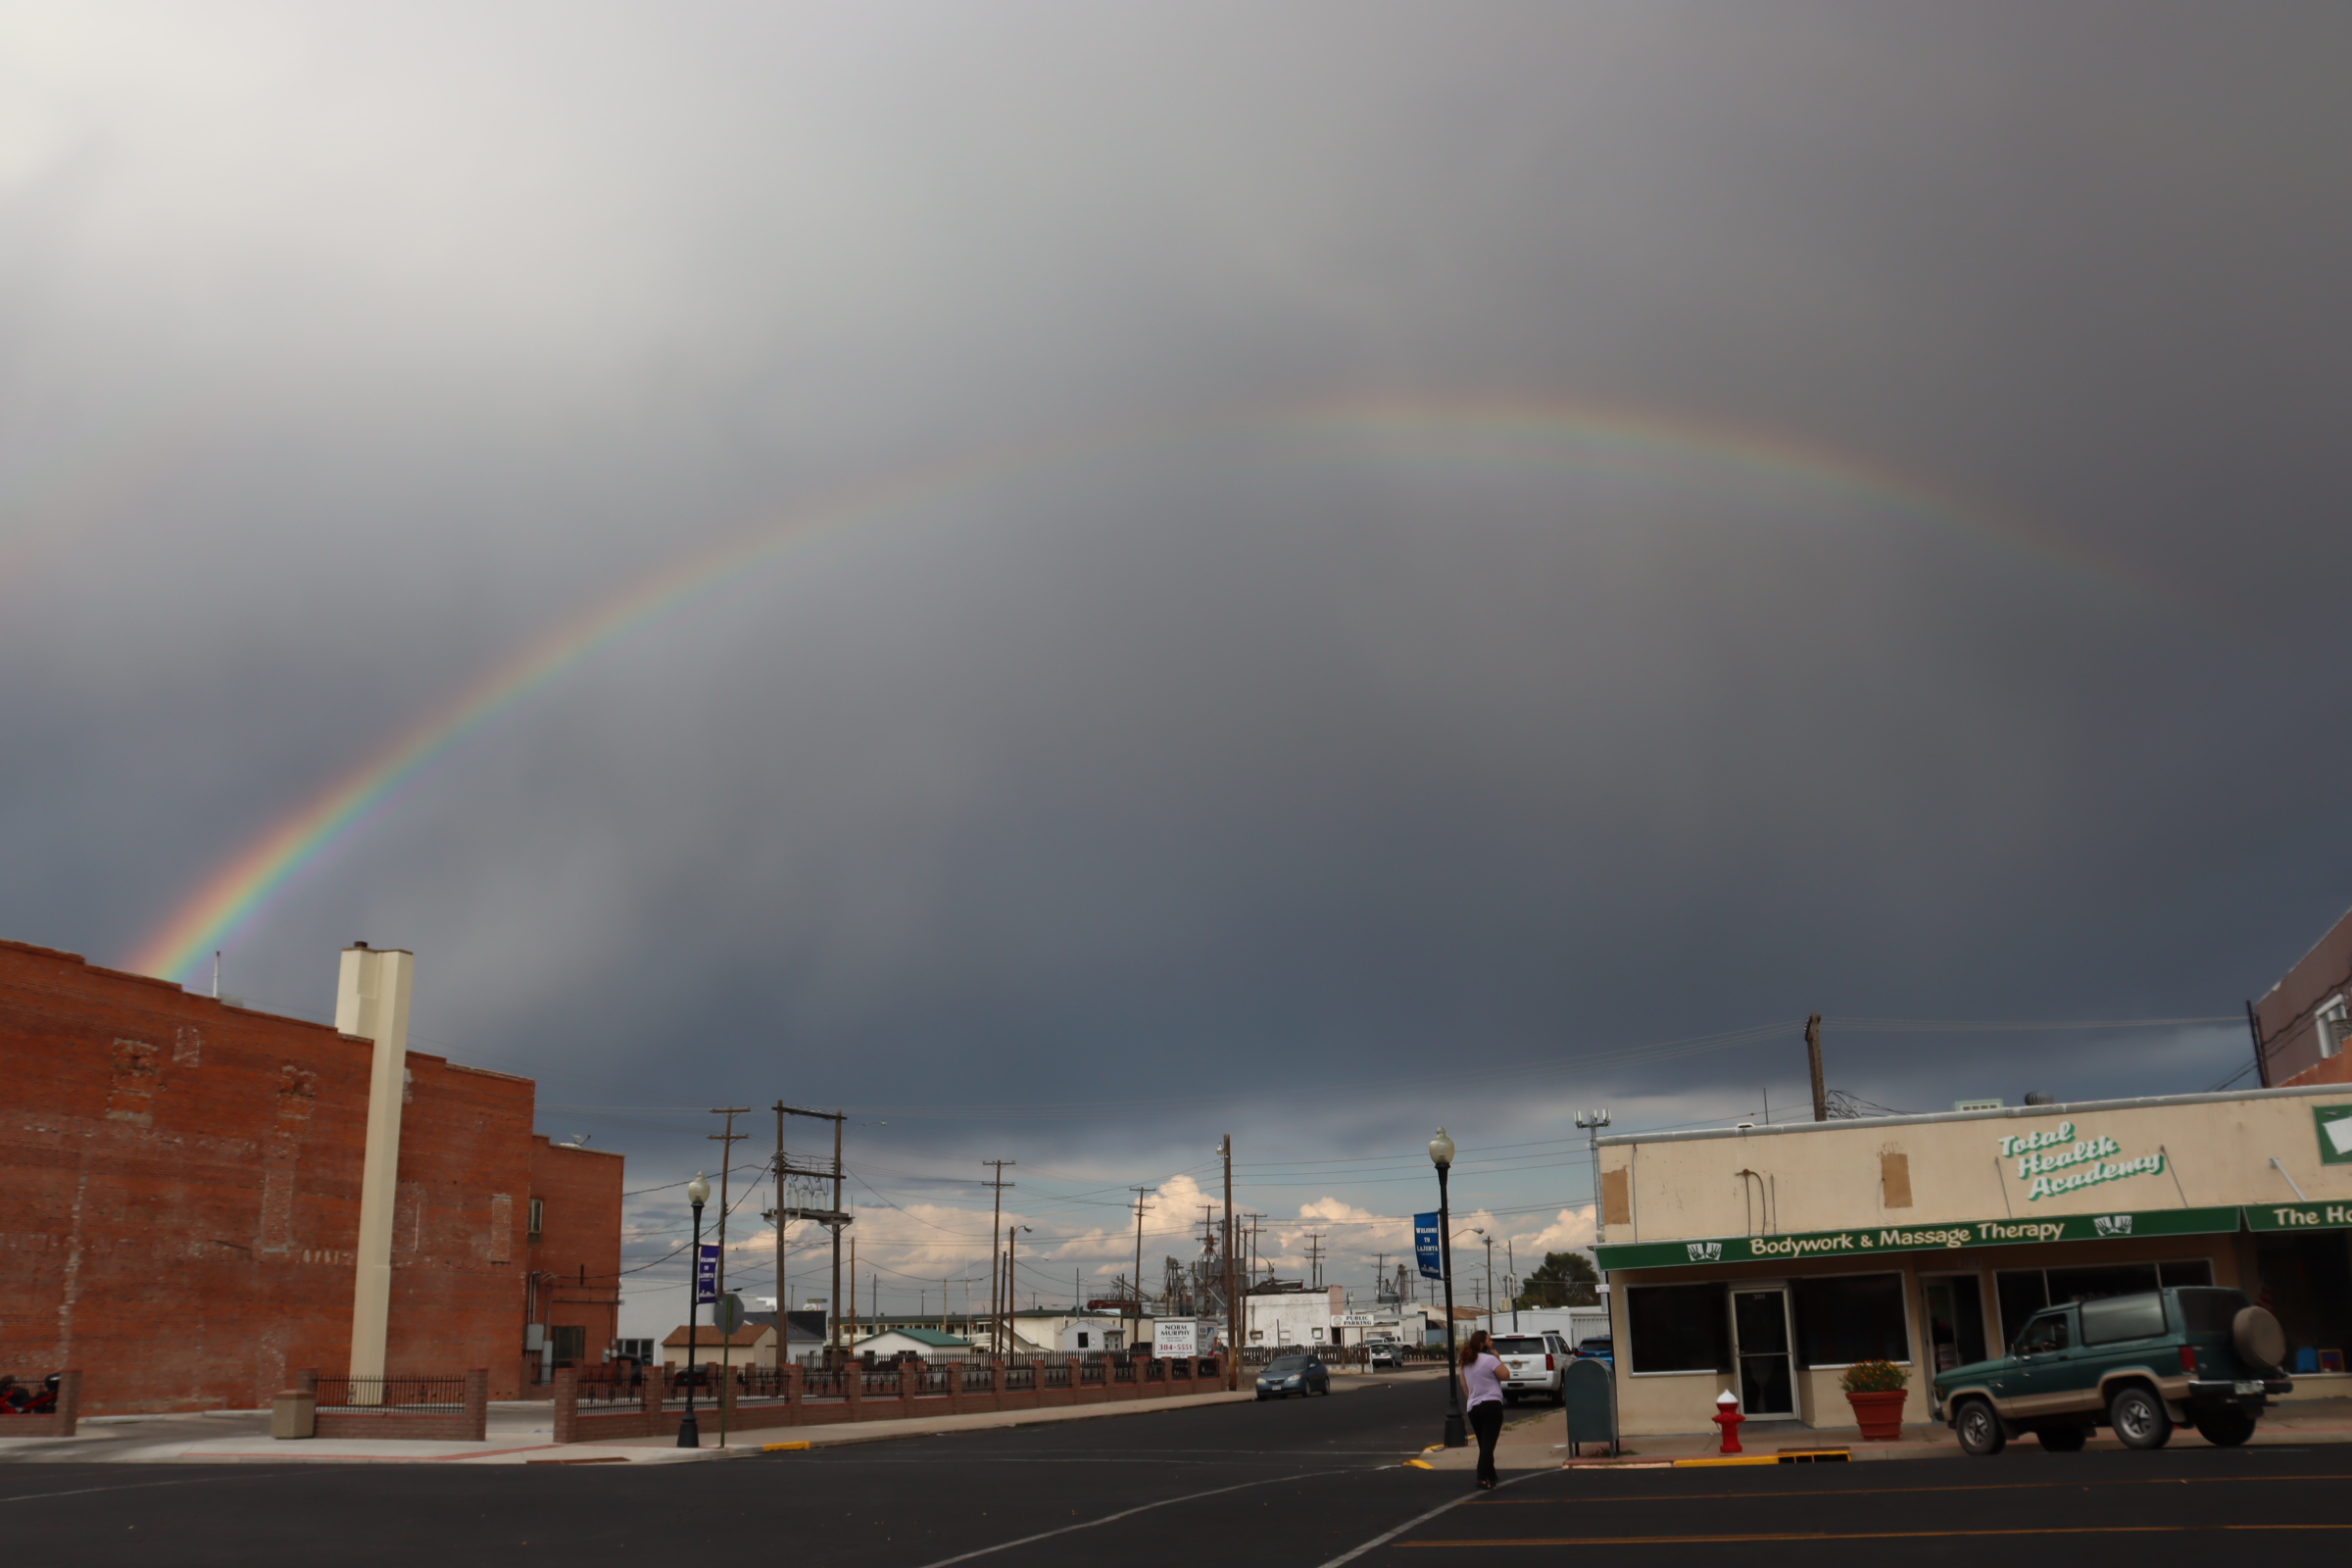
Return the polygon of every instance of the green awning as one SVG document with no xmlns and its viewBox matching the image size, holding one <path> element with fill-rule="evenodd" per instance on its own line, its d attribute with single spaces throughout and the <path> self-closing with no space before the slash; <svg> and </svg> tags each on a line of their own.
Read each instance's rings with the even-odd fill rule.
<svg viewBox="0 0 2352 1568">
<path fill-rule="evenodd" d="M 2290 1202 L 2245 1206 L 2244 1213 L 2248 1229 L 2261 1232 L 2330 1229 L 2352 1227 L 2352 1202 Z"/>
<path fill-rule="evenodd" d="M 1946 1250 L 2140 1237 L 2233 1233 L 2238 1229 L 2241 1209 L 2233 1205 L 2083 1215 L 2050 1215 L 1912 1225 L 1882 1225 L 1834 1231 L 1647 1243 L 1604 1244 L 1593 1249 L 1598 1267 L 1609 1270 L 1702 1267 L 1734 1263 L 1794 1261 L 1825 1257 L 1848 1260 L 1884 1253 Z M 2352 1213 L 2348 1204 L 2278 1205 L 2321 1212 Z M 2283 1222 L 2256 1229 L 2304 1228 L 2301 1222 Z M 2352 1217 L 2324 1223 L 2352 1225 Z M 2247 1222 L 2252 1225 L 2255 1210 L 2246 1209 Z"/>
</svg>

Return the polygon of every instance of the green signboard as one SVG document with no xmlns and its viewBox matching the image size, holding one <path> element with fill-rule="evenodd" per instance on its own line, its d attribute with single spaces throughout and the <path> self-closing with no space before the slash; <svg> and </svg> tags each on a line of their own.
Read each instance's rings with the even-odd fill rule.
<svg viewBox="0 0 2352 1568">
<path fill-rule="evenodd" d="M 1846 1260 L 1887 1253 L 2162 1236 L 2231 1233 L 2238 1228 L 2240 1211 L 2235 1205 L 2085 1215 L 2054 1215 L 1923 1225 L 1884 1225 L 1834 1231 L 1652 1243 L 1603 1244 L 1593 1249 L 1598 1267 L 1608 1270 L 1704 1266 L 1755 1262 L 1784 1262 L 1826 1257 Z"/>
<path fill-rule="evenodd" d="M 2313 1106 L 2322 1162 L 2328 1164 L 2352 1164 L 2352 1104 Z"/>
<path fill-rule="evenodd" d="M 2260 1231 L 2312 1230 L 2352 1227 L 2352 1203 L 2337 1202 L 2292 1202 L 2245 1206 L 2244 1213 L 2249 1230 Z"/>
</svg>

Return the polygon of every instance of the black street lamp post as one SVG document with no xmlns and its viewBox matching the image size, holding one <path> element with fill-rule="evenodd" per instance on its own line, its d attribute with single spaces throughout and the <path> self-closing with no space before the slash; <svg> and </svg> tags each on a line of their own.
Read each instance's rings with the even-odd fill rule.
<svg viewBox="0 0 2352 1568">
<path fill-rule="evenodd" d="M 1466 1434 L 1457 1362 L 1450 1259 L 1450 1227 L 1447 1180 L 1456 1146 L 1444 1128 L 1440 1128 L 1428 1147 L 1438 1174 L 1441 1198 L 1440 1219 L 1441 1258 L 1446 1312 L 1446 1379 L 1448 1405 L 1444 1427 L 1443 1446 L 1449 1447 L 1466 1446 Z"/>
<path fill-rule="evenodd" d="M 677 1437 L 677 1447 L 700 1447 L 699 1427 L 694 1405 L 695 1383 L 700 1370 L 696 1364 L 701 1280 L 701 1243 L 703 1212 L 710 1195 L 710 1186 L 703 1175 L 699 1174 L 688 1186 L 687 1193 L 693 1211 L 693 1244 L 690 1254 L 689 1353 L 686 1369 L 687 1389 L 686 1405 Z"/>
</svg>

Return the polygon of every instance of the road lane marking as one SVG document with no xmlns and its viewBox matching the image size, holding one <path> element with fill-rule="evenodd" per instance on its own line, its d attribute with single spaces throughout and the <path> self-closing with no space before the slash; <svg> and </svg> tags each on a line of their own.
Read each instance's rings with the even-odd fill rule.
<svg viewBox="0 0 2352 1568">
<path fill-rule="evenodd" d="M 1738 1498 L 1750 1499 L 1789 1498 L 1794 1499 L 1844 1495 L 1863 1496 L 1891 1496 L 1928 1494 L 2087 1489 L 2092 1487 L 2183 1486 L 2202 1484 L 2253 1484 L 2307 1481 L 2352 1481 L 2352 1474 L 2269 1475 L 2105 1479 L 2053 1482 L 2021 1482 L 1938 1487 L 1820 1489 L 1816 1490 L 1700 1494 L 1672 1492 L 1639 1494 L 1592 1495 L 1578 1494 L 1519 1499 L 1490 1499 L 1513 1505 L 1588 1504 L 1601 1502 L 1644 1502 Z"/>
<path fill-rule="evenodd" d="M 198 1484 L 209 1481 L 269 1479 L 252 1471 L 239 1474 L 196 1476 L 177 1480 L 91 1487 L 47 1493 L 24 1494 L 0 1496 L 0 1503 L 27 1500 L 35 1500 L 127 1490 L 138 1490 Z"/>
<path fill-rule="evenodd" d="M 1507 1546 L 1620 1546 L 1645 1544 L 1737 1544 L 1993 1537 L 2182 1533 L 2206 1531 L 2352 1531 L 2352 1522 L 2313 1524 L 2203 1524 L 1868 1532 L 1797 1532 L 1708 1535 L 1673 1535 L 1597 1538 L 1592 1537 L 1435 1540 L 1398 1542 L 1399 1548 Z"/>
<path fill-rule="evenodd" d="M 1473 1492 L 1453 1498 L 1317 1566 L 1317 1568 L 1339 1568 L 1360 1556 L 1389 1543 L 1408 1531 L 1437 1517 L 1452 1508 L 1477 1499 L 1480 1494 Z M 1499 1487 L 1509 1487 L 1550 1472 L 1537 1471 L 1500 1482 Z"/>
<path fill-rule="evenodd" d="M 1162 1507 L 1242 1490 L 1323 1476 L 1366 1473 L 1358 1467 L 1261 1479 L 1157 1500 L 1093 1519 L 961 1553 L 926 1564 L 921 1568 L 943 1568 L 1018 1546 L 1096 1527 Z"/>
</svg>

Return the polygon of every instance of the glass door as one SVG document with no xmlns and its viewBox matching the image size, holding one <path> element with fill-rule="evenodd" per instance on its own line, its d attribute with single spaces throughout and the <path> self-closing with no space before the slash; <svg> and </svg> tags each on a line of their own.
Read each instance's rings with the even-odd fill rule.
<svg viewBox="0 0 2352 1568">
<path fill-rule="evenodd" d="M 1923 1281 L 1927 1326 L 1933 1367 L 1937 1374 L 1986 1358 L 1982 1284 L 1979 1275 L 1930 1277 Z"/>
<path fill-rule="evenodd" d="M 1752 1417 L 1783 1417 L 1795 1415 L 1786 1290 L 1775 1288 L 1762 1290 L 1735 1290 L 1732 1295 L 1735 1346 L 1742 1414 Z"/>
</svg>

